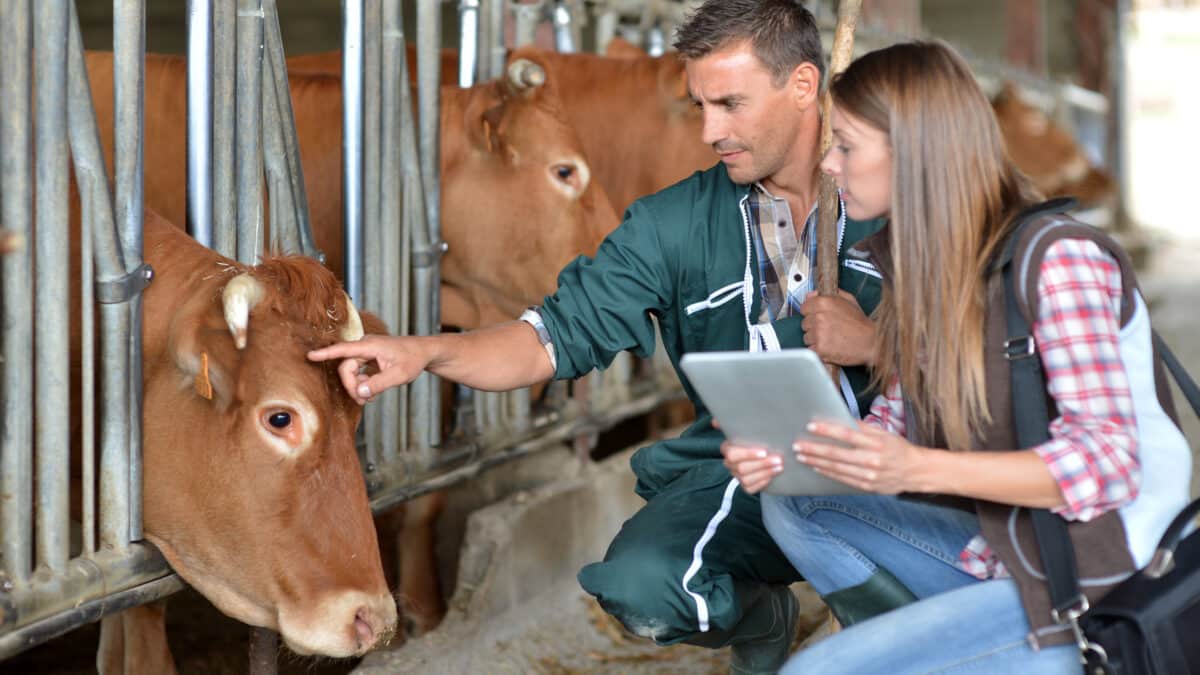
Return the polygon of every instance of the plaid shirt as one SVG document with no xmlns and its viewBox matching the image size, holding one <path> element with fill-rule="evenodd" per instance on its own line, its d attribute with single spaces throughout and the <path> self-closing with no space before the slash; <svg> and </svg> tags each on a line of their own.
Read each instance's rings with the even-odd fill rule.
<svg viewBox="0 0 1200 675">
<path fill-rule="evenodd" d="M 1061 489 L 1065 504 L 1054 511 L 1067 519 L 1086 521 L 1134 501 L 1142 477 L 1136 444 L 1136 423 L 1130 385 L 1119 354 L 1119 319 L 1122 296 L 1122 282 L 1118 264 L 1092 241 L 1063 239 L 1050 246 L 1042 263 L 1038 286 L 1039 314 L 1032 328 L 1050 392 L 1061 415 L 1050 423 L 1050 440 L 1032 449 L 1042 458 Z M 977 534 L 960 554 L 959 567 L 981 579 L 1007 576 L 1006 570 L 982 536 Z M 904 403 L 897 380 L 873 404 L 867 422 L 902 435 L 905 431 Z"/>
<path fill-rule="evenodd" d="M 814 204 L 806 219 L 801 237 L 797 238 L 790 208 L 786 199 L 773 196 L 760 184 L 756 182 L 747 202 L 750 220 L 750 234 L 757 256 L 763 309 L 759 319 L 760 324 L 797 314 L 807 295 L 814 287 L 813 281 L 815 273 L 817 208 Z"/>
</svg>

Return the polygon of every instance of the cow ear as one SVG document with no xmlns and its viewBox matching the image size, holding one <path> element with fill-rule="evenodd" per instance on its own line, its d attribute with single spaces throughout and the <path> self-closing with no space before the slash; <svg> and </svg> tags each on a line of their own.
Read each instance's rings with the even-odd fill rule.
<svg viewBox="0 0 1200 675">
<path fill-rule="evenodd" d="M 189 316 L 178 316 L 173 320 L 169 339 L 170 349 L 175 364 L 182 376 L 181 381 L 199 398 L 214 402 L 219 407 L 226 407 L 233 397 L 233 379 L 239 356 L 223 317 L 217 307 L 212 307 L 211 311 Z"/>
<path fill-rule="evenodd" d="M 660 66 L 658 74 L 659 92 L 669 103 L 684 102 L 690 103 L 690 96 L 687 85 L 687 74 L 682 62 L 671 53 L 659 58 Z"/>
<path fill-rule="evenodd" d="M 361 321 L 364 334 L 369 335 L 385 335 L 390 334 L 388 327 L 384 321 L 375 315 L 369 312 L 359 310 L 359 314 Z"/>
</svg>

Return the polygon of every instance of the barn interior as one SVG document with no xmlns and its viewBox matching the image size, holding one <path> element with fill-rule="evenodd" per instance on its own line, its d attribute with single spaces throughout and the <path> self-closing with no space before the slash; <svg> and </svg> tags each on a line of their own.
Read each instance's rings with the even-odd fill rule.
<svg viewBox="0 0 1200 675">
<path fill-rule="evenodd" d="M 727 673 L 729 649 L 661 648 L 626 631 L 581 590 L 575 576 L 582 565 L 600 558 L 622 523 L 640 507 L 628 461 L 636 449 L 686 428 L 692 413 L 670 363 L 659 352 L 651 358 L 621 355 L 611 368 L 578 381 L 500 395 L 451 387 L 429 377 L 368 407 L 357 448 L 386 566 L 404 618 L 393 642 L 356 659 L 316 659 L 294 655 L 271 633 L 230 619 L 177 577 L 152 546 L 137 540 L 88 542 L 77 522 L 68 535 L 70 565 L 102 581 L 47 583 L 59 571 L 35 565 L 35 525 L 0 537 L 13 544 L 0 551 L 0 673 L 95 673 L 100 618 L 133 605 L 168 602 L 166 629 L 178 673 L 196 673 Z M 1084 195 L 1077 217 L 1111 232 L 1133 254 L 1156 328 L 1191 372 L 1200 374 L 1200 229 L 1176 205 L 1195 189 L 1185 159 L 1200 155 L 1200 137 L 1187 122 L 1200 118 L 1200 91 L 1186 84 L 1200 58 L 1200 0 L 864 0 L 854 42 L 856 54 L 917 36 L 946 40 L 967 56 L 985 91 L 999 100 L 1015 96 L 1023 122 L 1068 144 L 1052 154 L 1045 135 L 1009 139 L 1011 153 L 1047 193 Z M 376 313 L 396 332 L 419 334 L 478 328 L 490 322 L 477 302 L 464 326 L 437 322 L 456 309 L 438 294 L 439 275 L 454 272 L 456 248 L 438 250 L 437 123 L 438 81 L 465 88 L 508 76 L 507 51 L 529 44 L 546 51 L 604 54 L 615 38 L 657 59 L 671 54 L 672 32 L 697 0 L 315 0 L 242 2 L 263 27 L 252 44 L 263 53 L 258 105 L 270 107 L 272 78 L 285 72 L 269 55 L 320 55 L 352 43 L 376 75 L 344 76 L 337 58 L 330 74 L 361 88 L 368 129 L 352 149 L 376 190 L 338 183 L 339 224 L 359 221 L 357 258 L 337 256 L 338 273 L 358 307 Z M 234 0 L 76 0 L 72 3 L 85 50 L 114 50 L 115 5 L 143 23 L 145 52 L 221 59 L 220 33 L 197 31 L 202 15 Z M 295 169 L 301 155 L 282 133 L 256 150 L 269 159 L 252 201 L 268 199 L 270 242 L 246 245 L 244 231 L 223 243 L 211 224 L 196 237 L 233 258 L 251 260 L 266 248 L 323 256 L 305 227 L 319 206 L 305 202 Z M 30 441 L 4 437 L 5 503 L 34 494 Z M 798 648 L 833 631 L 829 612 L 805 583 L 792 587 L 803 604 Z M 421 54 L 454 51 L 455 60 L 419 84 L 385 61 L 404 55 L 406 41 Z M 209 194 L 208 212 L 186 203 L 189 232 L 199 216 L 220 219 L 221 187 L 196 187 L 189 176 L 188 194 Z M 371 109 L 370 96 L 388 91 L 381 78 L 394 77 L 395 129 L 379 131 L 381 103 Z M 807 0 L 831 45 L 839 0 Z M 1182 426 L 1200 460 L 1200 421 L 1180 405 Z M 1095 180 L 1087 185 L 1060 178 L 1082 161 Z M 428 550 L 425 567 L 406 567 L 401 558 L 420 546 Z M 5 0 L 0 26 L 14 18 L 19 0 Z M 180 146 L 177 161 L 194 167 L 190 147 Z M 405 278 L 389 285 L 385 270 L 401 270 Z M 0 249 L 23 247 L 16 237 L 0 240 Z M 1193 472 L 1191 495 L 1200 496 L 1200 473 Z M 276 109 L 282 130 L 293 109 Z M 16 468 L 25 472 L 20 492 L 13 488 Z M 402 150 L 391 155 L 378 149 L 389 142 Z M 227 35 L 242 40 L 240 19 Z M 37 505 L 20 512 L 32 524 Z M 377 23 L 390 7 L 397 15 Z M 611 204 L 618 217 L 626 203 Z"/>
</svg>

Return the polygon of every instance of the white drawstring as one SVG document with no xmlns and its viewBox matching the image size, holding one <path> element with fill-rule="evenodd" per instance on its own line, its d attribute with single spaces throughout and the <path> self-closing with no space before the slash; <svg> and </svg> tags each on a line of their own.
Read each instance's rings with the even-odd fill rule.
<svg viewBox="0 0 1200 675">
<path fill-rule="evenodd" d="M 744 285 L 744 281 L 739 281 L 727 285 L 711 293 L 705 300 L 690 304 L 686 308 L 687 315 L 691 315 L 704 310 L 718 307 L 740 296 Z"/>
</svg>

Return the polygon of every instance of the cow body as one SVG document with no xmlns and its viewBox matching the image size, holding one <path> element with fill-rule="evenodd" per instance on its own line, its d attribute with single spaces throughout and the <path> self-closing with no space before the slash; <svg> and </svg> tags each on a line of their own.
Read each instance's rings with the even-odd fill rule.
<svg viewBox="0 0 1200 675">
<path fill-rule="evenodd" d="M 313 261 L 298 257 L 272 258 L 248 269 L 199 245 L 179 229 L 147 209 L 144 232 L 145 259 L 157 272 L 143 296 L 143 531 L 180 576 L 226 614 L 243 622 L 276 630 L 296 653 L 341 657 L 357 655 L 390 637 L 398 621 L 394 602 L 385 583 L 354 439 L 361 410 L 344 392 L 332 368 L 307 361 L 306 351 L 363 333 L 362 321 L 378 333 L 384 327 L 368 315 L 359 316 L 330 272 Z M 173 672 L 159 606 L 147 606 L 105 619 L 97 668 L 102 672 Z M 72 352 L 73 381 L 79 383 L 80 357 L 77 346 Z M 73 274 L 72 302 L 79 307 L 78 276 Z M 74 323 L 72 345 L 79 345 L 79 325 Z"/>
</svg>

